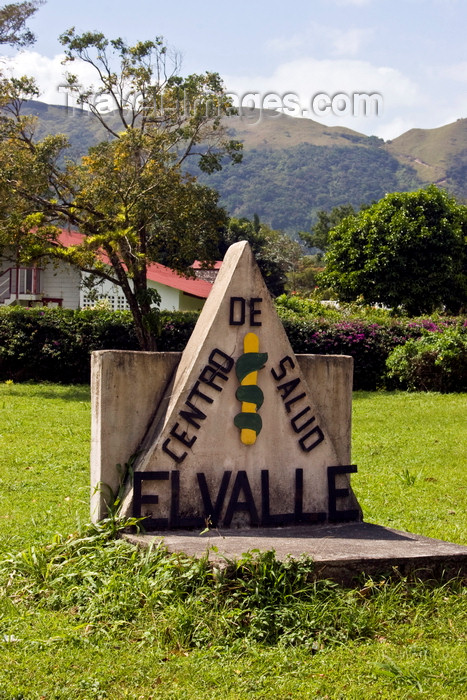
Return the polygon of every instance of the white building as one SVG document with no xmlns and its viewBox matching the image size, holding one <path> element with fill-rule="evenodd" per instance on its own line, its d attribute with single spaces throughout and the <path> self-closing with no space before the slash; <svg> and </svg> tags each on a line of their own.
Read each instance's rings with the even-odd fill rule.
<svg viewBox="0 0 467 700">
<path fill-rule="evenodd" d="M 129 307 L 121 289 L 105 280 L 101 281 L 90 291 L 85 283 L 90 273 L 83 273 L 77 268 L 65 262 L 59 261 L 49 262 L 32 267 L 18 267 L 6 259 L 0 259 L 0 305 L 18 304 L 25 306 L 57 306 L 74 309 L 91 307 L 100 299 L 106 299 L 111 309 L 116 310 L 128 309 Z M 164 310 L 176 310 L 189 311 L 201 309 L 212 287 L 211 283 L 198 277 L 187 278 L 160 264 L 154 263 L 148 268 L 148 286 L 158 292 L 161 298 L 160 308 Z M 80 243 L 83 236 L 76 232 L 63 231 L 59 238 L 60 243 L 66 247 Z"/>
</svg>

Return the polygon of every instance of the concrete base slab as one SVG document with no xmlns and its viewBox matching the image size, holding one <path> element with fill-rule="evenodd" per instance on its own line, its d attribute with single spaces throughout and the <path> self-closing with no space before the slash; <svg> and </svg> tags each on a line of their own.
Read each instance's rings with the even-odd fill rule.
<svg viewBox="0 0 467 700">
<path fill-rule="evenodd" d="M 359 522 L 320 526 L 316 525 L 281 528 L 263 528 L 244 530 L 212 530 L 202 535 L 195 531 L 155 532 L 148 534 L 124 534 L 127 540 L 139 546 L 148 546 L 162 543 L 171 552 L 178 552 L 197 557 L 208 555 L 210 561 L 217 564 L 236 559 L 250 550 L 266 551 L 274 550 L 277 558 L 282 561 L 288 557 L 297 559 L 304 555 L 312 558 L 315 563 L 316 578 L 324 578 L 348 584 L 361 575 L 374 576 L 398 571 L 403 575 L 414 573 L 421 578 L 441 577 L 467 574 L 467 547 L 396 530 L 374 524 Z"/>
</svg>

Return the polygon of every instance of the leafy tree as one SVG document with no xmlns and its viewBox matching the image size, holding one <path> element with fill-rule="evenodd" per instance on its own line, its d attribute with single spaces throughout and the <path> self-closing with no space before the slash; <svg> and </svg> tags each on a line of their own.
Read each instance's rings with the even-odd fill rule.
<svg viewBox="0 0 467 700">
<path fill-rule="evenodd" d="M 11 45 L 23 47 L 32 44 L 35 40 L 35 36 L 26 26 L 27 21 L 37 10 L 39 6 L 43 4 L 42 0 L 33 0 L 17 3 L 13 3 L 5 5 L 0 8 L 0 44 L 5 45 Z"/>
<path fill-rule="evenodd" d="M 223 236 L 219 248 L 219 253 L 222 257 L 230 245 L 238 241 L 245 240 L 250 244 L 267 286 L 272 295 L 276 296 L 283 293 L 287 278 L 287 273 L 295 267 L 303 254 L 299 244 L 284 233 L 272 229 L 267 225 L 260 222 L 259 216 L 255 214 L 253 222 L 245 218 L 237 219 L 232 217 L 223 232 Z"/>
<path fill-rule="evenodd" d="M 299 235 L 301 240 L 309 246 L 318 248 L 324 252 L 328 249 L 329 243 L 329 232 L 339 224 L 345 217 L 355 215 L 355 210 L 351 204 L 335 206 L 330 212 L 323 210 L 318 211 L 317 215 L 318 219 L 317 223 L 312 228 L 312 233 L 302 232 Z"/>
<path fill-rule="evenodd" d="M 19 122 L 19 112 L 23 94 L 37 95 L 34 82 L 27 78 L 4 80 L 0 92 L 0 252 L 4 258 L 16 265 L 24 261 L 36 259 L 57 235 L 57 227 L 44 225 L 39 228 L 35 225 L 37 219 L 35 204 L 22 195 L 22 191 L 32 192 L 36 189 L 47 189 L 47 180 L 39 178 L 38 168 L 31 167 L 31 154 L 21 141 L 30 138 L 34 130 L 34 120 L 30 117 L 22 117 Z"/>
<path fill-rule="evenodd" d="M 35 120 L 22 114 L 22 99 L 35 96 L 36 90 L 32 81 L 9 81 L 4 85 L 3 116 L 1 123 L 0 162 L 5 166 L 0 174 L 0 192 L 9 192 L 9 202 L 0 219 L 0 243 L 11 244 L 12 229 L 23 234 L 17 249 L 24 259 L 33 259 L 32 238 L 41 244 L 34 254 L 62 258 L 121 287 L 134 317 L 138 340 L 142 349 L 156 349 L 157 299 L 147 286 L 147 267 L 153 261 L 161 262 L 185 274 L 195 259 L 211 260 L 217 256 L 219 235 L 226 219 L 224 211 L 218 207 L 218 194 L 182 171 L 181 165 L 190 156 L 196 156 L 199 168 L 206 172 L 220 169 L 225 156 L 236 162 L 241 161 L 241 145 L 228 138 L 221 118 L 231 110 L 220 79 L 216 73 L 179 77 L 177 56 L 170 54 L 160 38 L 130 46 L 120 39 L 110 41 L 102 33 L 90 32 L 78 36 L 73 29 L 61 36 L 68 62 L 83 60 L 95 70 L 97 85 L 81 86 L 76 75 L 67 74 L 67 86 L 77 99 L 104 128 L 108 138 L 95 146 L 77 163 L 66 157 L 67 139 L 63 135 L 47 136 L 41 140 L 35 139 Z M 85 235 L 82 244 L 65 250 L 57 242 L 57 229 L 50 225 L 69 224 Z"/>
<path fill-rule="evenodd" d="M 352 217 L 347 217 L 330 232 L 325 271 L 320 282 L 329 287 L 345 302 L 362 298 L 366 303 L 381 303 L 396 309 L 400 307 L 410 315 L 429 313 L 444 304 L 451 311 L 457 310 L 466 302 L 467 294 L 466 253 L 467 209 L 434 185 L 414 192 L 388 194 L 383 199 Z"/>
<path fill-rule="evenodd" d="M 293 293 L 297 293 L 304 296 L 308 296 L 314 293 L 317 285 L 317 279 L 319 274 L 323 269 L 323 265 L 320 255 L 303 255 L 297 262 L 293 269 L 290 270 L 287 275 L 288 282 L 286 286 L 286 291 Z"/>
</svg>

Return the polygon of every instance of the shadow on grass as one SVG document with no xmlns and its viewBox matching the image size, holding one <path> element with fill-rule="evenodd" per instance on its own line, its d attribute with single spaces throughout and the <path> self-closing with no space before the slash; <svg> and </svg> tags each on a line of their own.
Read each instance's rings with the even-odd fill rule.
<svg viewBox="0 0 467 700">
<path fill-rule="evenodd" d="M 32 396 L 44 399 L 60 399 L 66 401 L 81 402 L 90 400 L 90 385 L 65 385 L 42 383 L 32 383 L 26 382 L 19 384 L 11 384 L 4 387 L 3 396 L 14 396 L 21 397 Z"/>
</svg>

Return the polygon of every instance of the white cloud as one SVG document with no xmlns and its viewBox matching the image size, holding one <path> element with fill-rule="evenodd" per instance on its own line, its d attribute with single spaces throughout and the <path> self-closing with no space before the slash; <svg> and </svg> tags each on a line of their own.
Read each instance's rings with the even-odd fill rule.
<svg viewBox="0 0 467 700">
<path fill-rule="evenodd" d="M 268 75 L 238 76 L 224 76 L 226 84 L 231 92 L 239 96 L 248 92 L 256 94 L 255 105 L 277 110 L 282 104 L 288 114 L 309 117 L 328 126 L 344 126 L 369 135 L 374 134 L 386 140 L 391 139 L 412 128 L 434 128 L 454 121 L 458 118 L 467 116 L 467 96 L 460 89 L 450 95 L 440 91 L 438 86 L 430 84 L 423 86 L 398 70 L 387 66 L 376 66 L 366 61 L 335 59 L 320 60 L 312 58 L 304 58 L 282 63 L 275 71 Z M 353 94 L 381 95 L 383 104 L 377 115 L 370 108 L 368 117 L 348 110 L 338 114 L 329 113 L 322 115 L 312 112 L 312 98 L 321 92 L 332 98 L 338 93 L 344 93 L 352 98 Z M 267 93 L 272 94 L 265 105 L 262 101 Z"/>
<path fill-rule="evenodd" d="M 270 107 L 271 99 L 265 105 L 263 99 L 265 94 L 271 93 L 283 99 L 285 95 L 294 95 L 295 99 L 288 99 L 289 104 L 288 113 L 294 116 L 306 116 L 331 126 L 340 125 L 370 134 L 383 135 L 387 138 L 394 137 L 393 129 L 396 124 L 402 124 L 399 114 L 411 114 L 407 117 L 408 129 L 412 126 L 412 112 L 427 106 L 426 101 L 417 84 L 395 69 L 387 67 L 378 67 L 364 61 L 350 60 L 322 60 L 307 58 L 284 63 L 277 68 L 272 75 L 251 77 L 227 76 L 225 80 L 229 90 L 239 96 L 246 92 L 257 93 L 256 106 Z M 329 110 L 327 114 L 320 114 L 320 109 L 325 103 L 324 99 L 313 104 L 313 98 L 320 94 L 327 95 L 331 101 L 337 93 L 346 96 L 348 110 L 343 114 L 337 109 L 337 114 Z M 365 116 L 353 110 L 355 96 L 355 104 L 359 103 L 358 95 L 374 95 L 373 107 L 377 101 L 376 96 L 380 95 L 378 115 L 370 109 L 370 116 Z M 271 106 L 277 108 L 279 103 Z M 344 99 L 342 110 L 346 103 Z"/>
<path fill-rule="evenodd" d="M 316 23 L 312 23 L 302 31 L 289 36 L 277 37 L 266 42 L 266 48 L 275 53 L 285 53 L 296 57 L 305 50 L 308 54 L 310 45 L 314 47 L 314 52 L 318 51 L 323 55 L 327 55 L 355 57 L 359 54 L 362 48 L 373 34 L 373 30 L 369 28 L 350 27 L 342 30 L 332 26 Z"/>
<path fill-rule="evenodd" d="M 319 59 L 305 57 L 283 62 L 270 75 L 240 75 L 223 76 L 228 89 L 238 95 L 250 92 L 264 96 L 267 92 L 279 96 L 279 105 L 271 97 L 265 107 L 276 108 L 281 106 L 280 100 L 286 93 L 295 97 L 289 98 L 288 112 L 295 116 L 307 116 L 329 126 L 344 126 L 369 135 L 374 134 L 385 139 L 392 139 L 411 128 L 434 128 L 454 121 L 458 118 L 467 116 L 467 97 L 458 84 L 466 80 L 467 64 L 463 62 L 429 71 L 432 79 L 424 90 L 414 81 L 396 69 L 386 66 L 376 66 L 367 61 L 338 58 Z M 73 103 L 59 86 L 64 84 L 65 70 L 78 74 L 85 85 L 93 84 L 94 76 L 92 69 L 86 64 L 78 61 L 62 66 L 63 54 L 48 58 L 33 51 L 23 51 L 11 59 L 4 59 L 3 68 L 11 71 L 17 76 L 26 74 L 35 78 L 41 90 L 40 100 L 48 103 L 64 105 Z M 337 93 L 378 95 L 382 96 L 382 110 L 376 115 L 370 109 L 370 116 L 348 113 L 320 115 L 312 112 L 312 98 L 321 92 L 333 98 Z M 443 88 L 443 82 L 451 81 L 457 88 L 449 91 Z"/>
<path fill-rule="evenodd" d="M 435 69 L 438 76 L 445 79 L 462 82 L 467 82 L 467 61 L 463 61 L 458 63 L 446 66 L 439 67 Z"/>
<path fill-rule="evenodd" d="M 86 84 L 91 84 L 95 77 L 91 68 L 85 63 L 78 60 L 63 66 L 64 54 L 55 55 L 52 59 L 33 51 L 22 51 L 13 58 L 4 59 L 4 69 L 6 73 L 10 73 L 17 77 L 24 75 L 35 78 L 40 91 L 39 99 L 45 103 L 63 105 L 67 104 L 65 91 L 63 87 L 65 81 L 64 76 L 67 71 L 76 75 Z"/>
<path fill-rule="evenodd" d="M 296 33 L 288 37 L 283 37 L 270 39 L 265 42 L 265 48 L 274 53 L 292 53 L 302 48 L 307 45 L 308 38 L 308 32 L 306 33 Z"/>
<path fill-rule="evenodd" d="M 371 35 L 373 30 L 353 28 L 354 29 L 342 30 L 335 30 L 332 32 L 333 36 L 332 40 L 333 44 L 334 53 L 339 56 L 356 56 L 361 50 L 362 46 Z"/>
</svg>

